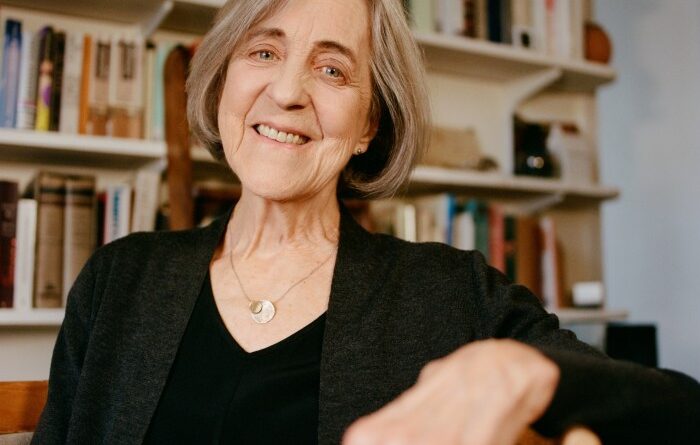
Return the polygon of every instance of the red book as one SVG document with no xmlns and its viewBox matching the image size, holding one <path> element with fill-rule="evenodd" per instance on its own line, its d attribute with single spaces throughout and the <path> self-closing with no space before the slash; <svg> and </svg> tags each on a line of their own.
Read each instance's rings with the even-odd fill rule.
<svg viewBox="0 0 700 445">
<path fill-rule="evenodd" d="M 500 206 L 494 204 L 489 206 L 489 249 L 490 257 L 489 259 L 490 265 L 504 273 L 506 273 L 505 237 L 505 226 L 503 210 Z"/>
<path fill-rule="evenodd" d="M 16 226 L 18 191 L 18 183 L 7 181 L 0 181 L 0 308 L 13 308 L 14 279 L 14 267 L 16 243 Z"/>
</svg>

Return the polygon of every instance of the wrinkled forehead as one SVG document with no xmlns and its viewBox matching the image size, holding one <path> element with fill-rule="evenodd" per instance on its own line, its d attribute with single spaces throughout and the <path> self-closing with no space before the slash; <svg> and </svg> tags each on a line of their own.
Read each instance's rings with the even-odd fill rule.
<svg viewBox="0 0 700 445">
<path fill-rule="evenodd" d="M 321 43 L 333 49 L 334 45 L 339 49 L 346 48 L 361 59 L 368 54 L 370 47 L 370 21 L 367 0 L 288 0 L 275 12 L 262 20 L 250 29 L 247 34 L 247 38 L 274 34 L 278 34 L 276 38 L 285 39 L 291 45 L 308 46 Z M 276 29 L 282 32 L 269 32 Z"/>
</svg>

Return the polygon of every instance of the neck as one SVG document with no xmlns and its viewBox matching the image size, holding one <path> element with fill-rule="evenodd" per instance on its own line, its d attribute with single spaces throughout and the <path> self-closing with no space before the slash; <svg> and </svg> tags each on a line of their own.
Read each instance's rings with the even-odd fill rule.
<svg viewBox="0 0 700 445">
<path fill-rule="evenodd" d="M 227 237 L 229 240 L 228 249 L 232 249 L 236 256 L 244 258 L 253 256 L 273 258 L 278 255 L 291 251 L 297 253 L 330 249 L 337 245 L 339 233 L 340 210 L 334 189 L 301 200 L 287 201 L 275 201 L 259 197 L 243 187 L 240 200 L 235 207 L 229 224 Z"/>
</svg>

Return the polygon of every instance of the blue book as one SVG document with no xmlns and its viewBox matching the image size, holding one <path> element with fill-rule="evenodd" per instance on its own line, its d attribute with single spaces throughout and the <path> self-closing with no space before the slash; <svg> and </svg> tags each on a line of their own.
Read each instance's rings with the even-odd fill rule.
<svg viewBox="0 0 700 445">
<path fill-rule="evenodd" d="M 9 18 L 5 23 L 4 46 L 3 52 L 2 69 L 0 76 L 0 127 L 5 127 L 14 128 L 16 121 L 16 110 L 18 90 L 21 52 L 21 22 Z"/>
</svg>

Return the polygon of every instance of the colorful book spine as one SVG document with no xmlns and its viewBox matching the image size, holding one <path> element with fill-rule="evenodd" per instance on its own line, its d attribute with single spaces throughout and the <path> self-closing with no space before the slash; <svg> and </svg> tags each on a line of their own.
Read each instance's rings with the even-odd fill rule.
<svg viewBox="0 0 700 445">
<path fill-rule="evenodd" d="M 104 243 L 106 244 L 129 234 L 130 232 L 131 208 L 131 202 L 132 188 L 128 185 L 110 186 L 107 190 L 105 207 L 104 226 Z"/>
<path fill-rule="evenodd" d="M 22 45 L 17 103 L 16 128 L 26 130 L 35 128 L 37 97 L 38 63 L 40 44 L 40 40 L 37 33 L 29 30 L 24 29 L 22 35 Z"/>
<path fill-rule="evenodd" d="M 52 94 L 50 106 L 50 120 L 49 129 L 52 131 L 59 131 L 61 114 L 60 116 L 61 105 L 64 63 L 66 36 L 65 32 L 56 32 L 54 36 L 51 56 L 53 61 L 52 84 Z"/>
<path fill-rule="evenodd" d="M 78 32 L 69 32 L 66 34 L 65 47 L 65 55 L 63 67 L 63 76 L 61 94 L 59 131 L 72 134 L 78 133 L 80 107 L 81 87 L 81 74 L 83 63 L 83 49 L 84 37 L 82 33 Z"/>
<path fill-rule="evenodd" d="M 17 209 L 17 244 L 15 265 L 14 292 L 14 298 L 15 308 L 20 311 L 30 310 L 33 304 L 32 299 L 34 284 L 37 214 L 38 209 L 36 200 L 32 199 L 19 199 Z"/>
<path fill-rule="evenodd" d="M 490 265 L 504 273 L 506 273 L 505 255 L 505 222 L 503 210 L 500 206 L 493 204 L 488 208 L 489 232 L 488 238 L 489 240 L 489 249 L 490 255 L 489 259 Z"/>
<path fill-rule="evenodd" d="M 13 308 L 14 281 L 15 267 L 14 263 L 16 255 L 16 225 L 18 193 L 18 183 L 10 181 L 0 181 L 0 308 Z"/>
<path fill-rule="evenodd" d="M 475 249 L 482 253 L 487 260 L 490 258 L 489 227 L 489 221 L 488 206 L 480 200 L 472 199 L 467 202 L 466 209 L 472 216 L 474 220 L 475 230 Z"/>
<path fill-rule="evenodd" d="M 36 251 L 36 271 L 34 285 L 34 307 L 41 308 L 58 308 L 62 306 L 63 277 L 62 267 L 63 253 L 65 191 L 65 176 L 58 174 L 46 172 L 42 172 L 35 178 L 34 191 L 34 196 L 38 203 Z"/>
<path fill-rule="evenodd" d="M 21 59 L 22 33 L 22 26 L 19 21 L 8 19 L 5 23 L 4 45 L 2 59 L 2 68 L 0 82 L 0 127 L 14 128 L 16 124 L 16 110 L 19 82 L 19 75 Z"/>
<path fill-rule="evenodd" d="M 53 27 L 48 26 L 43 28 L 39 32 L 39 38 L 40 42 L 36 107 L 36 116 L 35 129 L 41 131 L 49 131 L 51 123 L 51 102 L 53 95 L 53 59 L 52 54 L 54 35 Z"/>
<path fill-rule="evenodd" d="M 64 222 L 63 281 L 63 307 L 65 305 L 68 293 L 79 273 L 95 249 L 96 241 L 96 232 L 95 228 L 96 222 L 96 201 L 95 176 L 67 176 L 65 184 L 66 195 L 65 202 Z"/>
</svg>

